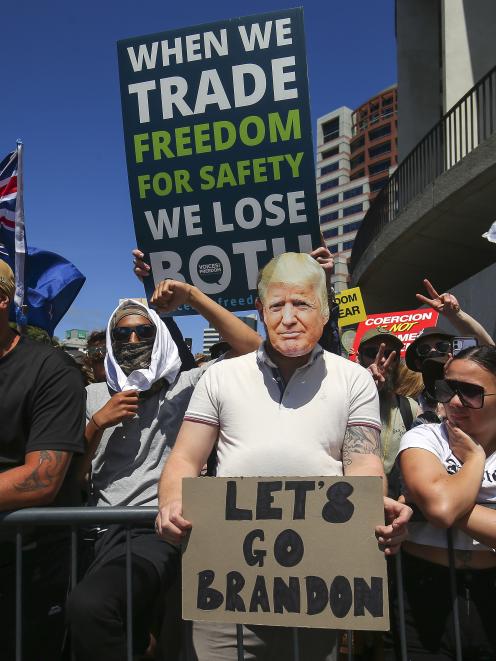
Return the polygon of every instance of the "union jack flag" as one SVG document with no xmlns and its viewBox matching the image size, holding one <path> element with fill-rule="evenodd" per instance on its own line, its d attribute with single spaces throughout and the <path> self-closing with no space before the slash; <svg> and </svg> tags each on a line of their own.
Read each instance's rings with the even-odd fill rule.
<svg viewBox="0 0 496 661">
<path fill-rule="evenodd" d="M 22 143 L 18 142 L 17 149 L 6 156 L 0 164 L 0 255 L 14 267 L 16 287 L 14 300 L 16 311 L 16 316 L 19 324 L 25 325 L 25 316 L 23 311 L 26 248 L 22 186 Z"/>
</svg>

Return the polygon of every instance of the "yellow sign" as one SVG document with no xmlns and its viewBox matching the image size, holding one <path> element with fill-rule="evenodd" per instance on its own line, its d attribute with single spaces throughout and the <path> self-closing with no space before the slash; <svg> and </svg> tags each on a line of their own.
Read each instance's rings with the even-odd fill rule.
<svg viewBox="0 0 496 661">
<path fill-rule="evenodd" d="M 359 287 L 354 287 L 356 288 L 347 289 L 335 294 L 336 301 L 339 305 L 339 318 L 338 323 L 339 327 L 349 326 L 360 322 L 366 320 L 367 316 L 360 289 Z"/>
</svg>

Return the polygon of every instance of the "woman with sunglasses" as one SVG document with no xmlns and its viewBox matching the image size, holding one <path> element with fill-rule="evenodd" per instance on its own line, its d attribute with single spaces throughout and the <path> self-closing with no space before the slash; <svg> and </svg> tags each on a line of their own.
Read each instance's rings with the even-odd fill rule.
<svg viewBox="0 0 496 661">
<path fill-rule="evenodd" d="M 492 347 L 478 347 L 464 350 L 446 365 L 444 379 L 435 382 L 436 398 L 444 404 L 447 417 L 444 423 L 418 426 L 405 434 L 400 445 L 400 463 L 406 501 L 417 506 L 424 520 L 409 523 L 410 539 L 403 546 L 403 571 L 408 658 L 414 661 L 418 659 L 455 659 L 455 641 L 449 571 L 450 557 L 447 528 L 453 545 L 452 561 L 455 567 L 457 599 L 464 659 L 485 660 L 496 658 L 496 631 L 493 614 L 496 592 L 496 513 L 476 503 L 496 504 L 496 349 Z M 399 629 L 397 596 L 393 594 L 391 631 L 397 636 Z M 400 658 L 398 640 L 387 650 L 386 659 Z"/>
</svg>

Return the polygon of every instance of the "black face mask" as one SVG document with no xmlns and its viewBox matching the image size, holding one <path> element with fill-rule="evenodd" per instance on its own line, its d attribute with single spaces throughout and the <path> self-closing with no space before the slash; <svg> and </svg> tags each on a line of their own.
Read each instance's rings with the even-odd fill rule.
<svg viewBox="0 0 496 661">
<path fill-rule="evenodd" d="M 152 352 L 155 340 L 155 337 L 135 343 L 127 342 L 115 342 L 113 345 L 113 351 L 115 359 L 126 376 L 139 369 L 147 369 L 150 365 Z"/>
</svg>

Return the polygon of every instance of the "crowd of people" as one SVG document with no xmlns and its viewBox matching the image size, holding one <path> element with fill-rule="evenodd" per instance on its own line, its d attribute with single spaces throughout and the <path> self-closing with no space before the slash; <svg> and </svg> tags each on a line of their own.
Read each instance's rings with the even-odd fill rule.
<svg viewBox="0 0 496 661">
<path fill-rule="evenodd" d="M 117 306 L 104 330 L 91 333 L 82 369 L 60 349 L 32 341 L 9 325 L 9 310 L 14 294 L 14 276 L 6 263 L 0 260 L 0 511 L 40 506 L 153 506 L 159 511 L 154 525 L 135 527 L 131 531 L 133 634 L 135 659 L 237 660 L 237 626 L 196 621 L 188 631 L 180 624 L 180 548 L 192 525 L 182 512 L 182 478 L 202 476 L 379 476 L 384 482 L 384 521 L 370 524 L 388 561 L 401 549 L 408 659 L 456 659 L 453 608 L 458 610 L 465 659 L 496 659 L 496 632 L 490 621 L 496 589 L 496 512 L 486 505 L 496 502 L 496 351 L 493 340 L 478 322 L 462 311 L 453 294 L 441 294 L 425 279 L 426 294 L 417 294 L 418 302 L 436 308 L 463 336 L 473 338 L 473 346 L 454 355 L 454 335 L 438 326 L 423 331 L 401 357 L 403 341 L 381 326 L 362 336 L 355 362 L 342 355 L 337 324 L 338 310 L 330 283 L 332 256 L 323 246 L 310 254 L 282 253 L 260 271 L 256 306 L 265 330 L 265 339 L 192 285 L 170 279 L 157 284 L 149 307 L 129 298 Z M 78 583 L 71 586 L 69 532 L 59 528 L 27 529 L 23 535 L 23 658 L 27 661 L 56 661 L 72 657 L 79 661 L 122 661 L 126 656 L 126 527 L 115 525 L 83 530 Z M 0 605 L 3 618 L 2 659 L 15 659 L 15 537 L 0 525 Z M 170 314 L 186 303 L 220 332 L 226 352 L 197 364 Z M 245 659 L 292 659 L 293 633 L 285 627 L 243 626 Z M 338 658 L 337 632 L 329 629 L 299 629 L 300 659 L 324 661 Z M 400 659 L 398 577 L 390 571 L 391 630 L 381 642 L 383 659 Z M 134 251 L 134 271 L 139 278 L 151 277 L 140 251 Z M 455 566 L 455 588 L 449 568 Z"/>
</svg>

